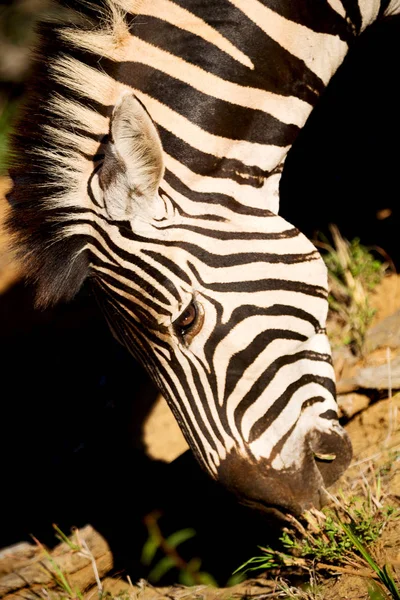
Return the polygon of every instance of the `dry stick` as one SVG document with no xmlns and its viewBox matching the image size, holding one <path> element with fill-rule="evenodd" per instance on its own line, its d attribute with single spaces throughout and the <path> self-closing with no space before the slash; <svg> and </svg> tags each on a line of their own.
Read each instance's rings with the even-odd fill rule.
<svg viewBox="0 0 400 600">
<path fill-rule="evenodd" d="M 360 470 L 361 484 L 363 488 L 365 494 L 367 498 L 370 497 L 375 506 L 379 511 L 383 508 L 383 504 L 380 501 L 373 493 L 371 489 L 371 487 L 365 475 L 365 473 Z M 373 463 L 371 463 L 371 468 L 373 465 Z"/>
<path fill-rule="evenodd" d="M 393 430 L 393 408 L 392 389 L 391 366 L 391 352 L 388 346 L 386 349 L 387 372 L 388 378 L 388 396 L 389 400 L 388 419 L 388 432 L 384 442 L 385 447 L 389 443 Z"/>
<path fill-rule="evenodd" d="M 373 578 L 379 580 L 379 576 L 375 572 L 371 571 L 367 571 L 336 566 L 331 565 L 323 563 L 317 563 L 317 567 L 338 572 L 340 573 L 352 575 L 357 575 L 363 577 Z"/>
<path fill-rule="evenodd" d="M 386 349 L 386 355 L 388 370 L 388 393 L 389 401 L 388 422 L 389 420 L 387 437 L 385 438 L 384 445 L 388 447 L 394 428 L 394 424 L 397 419 L 397 409 L 393 402 L 392 388 L 391 365 L 391 351 L 388 346 Z"/>
<path fill-rule="evenodd" d="M 101 595 L 103 592 L 103 586 L 101 582 L 97 567 L 96 559 L 90 550 L 87 544 L 86 540 L 82 539 L 81 541 L 81 545 L 85 550 L 78 552 L 78 555 L 89 559 L 91 563 L 98 590 Z"/>
</svg>

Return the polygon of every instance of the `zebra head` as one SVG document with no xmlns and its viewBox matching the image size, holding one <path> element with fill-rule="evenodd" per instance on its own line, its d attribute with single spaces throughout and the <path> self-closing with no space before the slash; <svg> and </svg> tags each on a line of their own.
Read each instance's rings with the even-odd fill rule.
<svg viewBox="0 0 400 600">
<path fill-rule="evenodd" d="M 163 150 L 157 129 L 144 107 L 131 93 L 125 93 L 115 106 L 107 133 L 93 163 L 92 152 L 75 154 L 46 149 L 34 155 L 33 176 L 42 167 L 49 180 L 48 190 L 40 183 L 33 187 L 23 165 L 12 174 L 16 185 L 9 199 L 13 209 L 10 227 L 19 234 L 28 271 L 36 278 L 39 304 L 45 305 L 73 297 L 87 276 L 91 278 L 100 303 L 115 337 L 140 361 L 167 400 L 193 452 L 204 469 L 239 497 L 243 502 L 260 508 L 273 507 L 298 513 L 309 506 L 321 504 L 321 489 L 335 481 L 349 464 L 352 446 L 337 420 L 334 377 L 328 341 L 324 330 L 327 310 L 327 279 L 325 266 L 314 246 L 294 227 L 269 210 L 247 204 L 229 195 L 194 192 L 193 182 L 180 180 L 167 168 L 173 158 Z M 46 125 L 56 142 L 83 139 L 77 134 L 68 134 Z M 74 177 L 78 156 L 85 161 L 76 173 L 76 185 L 68 182 Z M 60 180 L 67 181 L 69 195 L 61 195 Z"/>
<path fill-rule="evenodd" d="M 92 222 L 93 236 L 90 245 L 93 273 L 102 305 L 114 335 L 140 360 L 167 400 L 189 444 L 202 466 L 246 503 L 257 506 L 273 506 L 298 512 L 311 505 L 321 505 L 321 488 L 334 482 L 347 466 L 352 453 L 348 437 L 338 423 L 330 349 L 324 329 L 327 309 L 326 270 L 318 252 L 300 232 L 272 212 L 239 205 L 232 198 L 210 197 L 207 202 L 198 202 L 173 189 L 164 166 L 163 149 L 154 123 L 133 95 L 125 95 L 114 110 L 103 157 L 90 180 L 90 192 L 95 209 Z"/>
</svg>

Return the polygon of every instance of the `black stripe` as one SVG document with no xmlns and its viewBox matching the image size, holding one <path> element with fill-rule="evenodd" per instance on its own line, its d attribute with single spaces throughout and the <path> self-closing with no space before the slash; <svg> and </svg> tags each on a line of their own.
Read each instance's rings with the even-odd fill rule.
<svg viewBox="0 0 400 600">
<path fill-rule="evenodd" d="M 182 281 L 191 286 L 192 283 L 186 272 L 170 259 L 155 251 L 142 249 L 141 253 L 152 258 L 156 261 L 160 263 L 164 268 L 168 269 L 171 273 Z"/>
<path fill-rule="evenodd" d="M 238 322 L 250 316 L 258 315 L 257 316 L 263 315 L 270 316 L 291 316 L 310 323 L 313 327 L 316 333 L 320 331 L 321 325 L 319 321 L 311 314 L 301 309 L 294 306 L 279 304 L 275 304 L 266 308 L 259 307 L 252 305 L 243 305 L 237 308 L 233 311 L 230 319 L 227 325 L 228 327 L 230 322 Z"/>
<path fill-rule="evenodd" d="M 315 383 L 323 387 L 335 397 L 335 385 L 331 378 L 310 374 L 305 374 L 287 387 L 285 391 L 273 404 L 267 411 L 253 426 L 250 431 L 249 438 L 249 442 L 250 444 L 262 435 L 271 425 L 279 414 L 281 414 L 284 409 L 290 401 L 294 393 L 302 387 L 310 383 Z M 313 359 L 318 361 L 317 357 Z M 322 357 L 320 360 L 324 360 Z"/>
<path fill-rule="evenodd" d="M 192 201 L 211 205 L 222 206 L 236 214 L 240 214 L 248 216 L 264 217 L 271 216 L 276 216 L 270 210 L 246 206 L 242 204 L 232 197 L 225 194 L 217 193 L 198 192 L 191 189 L 187 186 L 177 177 L 172 172 L 167 169 L 164 176 L 165 181 L 175 190 L 187 198 Z"/>
<path fill-rule="evenodd" d="M 294 142 L 300 130 L 296 125 L 283 123 L 274 117 L 263 111 L 240 106 L 226 101 L 215 98 L 212 94 L 208 95 L 169 75 L 150 66 L 133 62 L 121 62 L 119 66 L 118 79 L 121 83 L 132 86 L 153 98 L 158 100 L 202 129 L 214 135 L 233 140 L 244 140 L 248 142 L 266 145 L 271 144 L 282 147 L 286 147 Z M 169 153 L 169 146 L 164 149 Z"/>
<path fill-rule="evenodd" d="M 162 231 L 167 230 L 186 230 L 203 235 L 209 238 L 213 238 L 223 241 L 238 240 L 249 241 L 262 240 L 266 241 L 271 240 L 283 240 L 295 238 L 300 235 L 299 230 L 295 227 L 279 232 L 236 231 L 217 230 L 193 225 L 185 225 L 179 224 L 177 225 L 169 225 L 161 227 L 157 227 L 157 229 Z"/>
<path fill-rule="evenodd" d="M 199 214 L 191 214 L 187 212 L 160 186 L 159 190 L 159 194 L 167 206 L 169 201 L 170 202 L 177 214 L 186 218 L 193 220 L 201 220 L 221 223 L 226 222 L 227 219 L 222 216 L 210 213 L 210 212 Z M 170 220 L 165 215 L 158 220 L 161 226 L 163 222 Z M 154 222 L 157 222 L 156 218 Z M 207 207 L 204 208 L 207 210 Z"/>
<path fill-rule="evenodd" d="M 202 293 L 213 306 L 216 312 L 216 324 L 214 330 L 214 335 L 205 342 L 204 349 L 204 354 L 209 365 L 214 364 L 214 356 L 218 346 L 215 342 L 215 339 L 222 339 L 231 332 L 232 328 L 237 324 L 248 318 L 255 316 L 292 316 L 309 323 L 313 326 L 315 332 L 319 332 L 321 328 L 319 321 L 312 315 L 298 308 L 286 305 L 275 304 L 267 308 L 263 308 L 252 305 L 242 305 L 234 309 L 228 321 L 222 323 L 223 308 L 218 302 Z"/>
<path fill-rule="evenodd" d="M 269 458 L 269 462 L 272 463 L 276 456 L 278 456 L 283 448 L 287 440 L 296 427 L 300 418 L 301 418 L 303 411 L 310 406 L 320 402 L 324 402 L 325 398 L 321 396 L 317 396 L 312 398 L 308 399 L 302 403 L 299 416 L 287 432 L 279 441 L 274 447 Z"/>
<path fill-rule="evenodd" d="M 325 289 L 319 286 L 307 284 L 299 281 L 293 281 L 269 278 L 253 281 L 247 281 L 224 283 L 206 283 L 202 278 L 193 264 L 189 263 L 188 264 L 198 281 L 207 289 L 223 292 L 243 292 L 252 293 L 262 291 L 272 291 L 276 290 L 283 291 L 290 291 L 300 293 L 314 297 L 327 298 L 327 293 Z"/>
<path fill-rule="evenodd" d="M 345 42 L 350 43 L 354 37 L 354 32 L 345 19 L 338 14 L 330 5 L 326 0 L 303 0 L 299 1 L 291 0 L 258 0 L 276 13 L 291 21 L 304 26 L 318 33 L 337 35 Z"/>
<path fill-rule="evenodd" d="M 163 149 L 174 158 L 193 172 L 203 176 L 223 178 L 228 178 L 233 180 L 242 185 L 246 185 L 257 188 L 263 187 L 265 178 L 269 175 L 268 171 L 262 169 L 255 165 L 249 166 L 236 159 L 220 157 L 200 151 L 165 129 L 158 124 L 158 129 L 161 138 Z"/>
<path fill-rule="evenodd" d="M 299 342 L 303 342 L 307 339 L 305 335 L 294 331 L 279 329 L 268 329 L 258 334 L 245 348 L 233 355 L 229 361 L 227 369 L 223 402 L 223 406 L 226 407 L 227 402 L 235 386 L 242 377 L 244 372 L 271 343 L 277 340 L 295 340 Z M 278 359 L 270 365 L 263 375 L 262 380 L 255 382 L 258 390 L 262 384 L 261 394 L 265 389 L 276 372 L 282 365 Z M 249 406 L 244 398 L 240 403 L 234 414 L 241 415 Z M 245 398 L 253 396 L 246 394 Z"/>
<path fill-rule="evenodd" d="M 227 255 L 222 255 L 208 252 L 201 247 L 193 244 L 181 242 L 178 246 L 198 259 L 202 264 L 215 268 L 222 269 L 244 265 L 250 265 L 255 263 L 276 264 L 286 264 L 288 265 L 299 264 L 312 261 L 320 258 L 318 251 L 313 251 L 309 253 L 293 254 L 274 254 L 265 252 L 263 253 L 247 253 L 233 252 Z M 248 280 L 244 280 L 232 282 L 232 286 L 237 286 L 235 290 L 247 291 Z M 172 241 L 172 245 L 177 244 Z"/>
<path fill-rule="evenodd" d="M 211 0 L 200 2 L 196 0 L 174 0 L 177 4 L 201 18 L 219 32 L 252 61 L 255 69 L 250 69 L 203 39 L 159 19 L 146 16 L 146 26 L 140 25 L 138 16 L 131 22 L 131 29 L 133 34 L 143 40 L 178 56 L 210 73 L 243 86 L 266 90 L 285 96 L 295 96 L 313 105 L 324 89 L 324 85 L 320 78 L 307 67 L 302 60 L 291 54 L 268 36 L 239 10 L 226 0 Z"/>
<path fill-rule="evenodd" d="M 353 27 L 353 29 L 356 34 L 360 33 L 362 25 L 362 17 L 360 9 L 357 0 L 341 0 L 341 1 L 346 12 L 346 16 L 350 21 Z"/>
</svg>

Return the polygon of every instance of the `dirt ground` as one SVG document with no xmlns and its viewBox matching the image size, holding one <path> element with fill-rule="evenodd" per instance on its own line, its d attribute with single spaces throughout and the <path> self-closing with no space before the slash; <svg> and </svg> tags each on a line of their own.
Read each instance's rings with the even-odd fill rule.
<svg viewBox="0 0 400 600">
<path fill-rule="evenodd" d="M 385 492 L 389 500 L 395 504 L 400 502 L 400 396 L 389 390 L 392 397 L 387 399 L 389 384 L 386 389 L 377 390 L 353 388 L 340 395 L 348 431 L 353 442 L 354 456 L 352 465 L 334 490 L 352 490 L 363 480 L 368 481 L 373 464 L 375 470 L 381 466 L 386 466 Z M 96 560 L 99 573 L 104 579 L 104 589 L 114 595 L 123 593 L 133 599 L 202 598 L 206 600 L 236 598 L 268 598 L 276 591 L 276 582 L 263 578 L 249 580 L 232 588 L 218 590 L 204 586 L 193 588 L 176 587 L 155 588 L 143 580 L 134 586 L 126 580 L 125 575 L 115 575 L 116 565 L 112 546 L 97 531 L 94 522 L 92 527 L 81 528 L 82 535 Z M 0 552 L 0 598 L 11 600 L 42 597 L 45 589 L 53 589 L 54 581 L 50 575 L 52 563 L 43 556 L 43 549 L 28 543 L 21 533 L 20 541 L 26 544 Z M 163 398 L 154 396 L 153 407 L 145 410 L 142 431 L 142 444 L 148 457 L 158 464 L 173 463 L 188 447 Z M 318 598 L 352 600 L 368 599 L 368 578 L 352 574 L 340 573 L 320 576 L 321 589 Z M 93 568 L 89 556 L 71 557 L 71 553 L 65 545 L 52 550 L 54 557 L 60 560 L 74 583 L 89 596 L 95 593 Z M 400 276 L 393 275 L 383 280 L 372 299 L 372 304 L 377 309 L 372 328 L 400 310 Z M 388 356 L 385 343 L 381 343 L 360 361 L 350 360 L 346 352 L 337 355 L 335 365 L 340 381 L 354 380 L 361 369 L 386 365 Z M 400 576 L 400 520 L 396 520 L 387 527 L 380 539 L 379 558 L 382 563 L 390 562 L 395 572 Z M 20 272 L 7 251 L 8 241 L 3 233 L 0 238 L 0 291 L 4 296 L 17 287 Z M 117 490 L 128 483 L 120 470 L 114 477 L 113 487 Z M 24 329 L 17 343 L 28 344 L 32 324 Z M 390 356 L 394 362 L 400 351 L 397 341 L 392 344 Z M 7 313 L 1 316 L 3 328 L 7 329 L 6 322 L 12 317 L 8 303 Z M 95 497 L 96 480 L 91 485 L 91 500 Z M 0 204 L 0 219 L 4 212 L 4 205 Z M 3 191 L 7 185 L 4 180 L 1 184 Z M 3 343 L 7 343 L 11 338 L 5 336 Z M 42 320 L 38 326 L 40 332 L 43 325 Z M 15 303 L 15 311 L 19 310 L 19 305 Z M 172 493 L 173 483 L 167 491 Z M 68 483 L 68 495 L 72 489 Z M 111 570 L 113 577 L 106 576 Z M 393 379 L 397 381 L 394 368 Z M 50 326 L 54 327 L 51 315 Z M 69 320 L 66 328 L 72 327 Z M 81 527 L 85 523 L 75 523 Z M 387 468 L 388 460 L 392 464 Z"/>
</svg>

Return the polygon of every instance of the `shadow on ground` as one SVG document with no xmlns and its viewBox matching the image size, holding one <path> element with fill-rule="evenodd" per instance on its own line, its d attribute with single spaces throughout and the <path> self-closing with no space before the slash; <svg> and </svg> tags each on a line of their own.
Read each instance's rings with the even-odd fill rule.
<svg viewBox="0 0 400 600">
<path fill-rule="evenodd" d="M 2 390 L 0 453 L 2 457 L 2 506 L 0 514 L 0 548 L 30 537 L 30 533 L 51 547 L 56 541 L 51 523 L 56 523 L 65 531 L 91 523 L 107 540 L 113 552 L 116 570 L 127 569 L 134 580 L 146 574 L 139 561 L 147 533 L 142 521 L 144 515 L 156 509 L 164 513 L 160 523 L 165 535 L 189 526 L 198 534 L 191 546 L 187 545 L 188 556 L 207 556 L 203 567 L 224 583 L 236 567 L 249 556 L 261 539 L 266 539 L 267 525 L 241 507 L 203 474 L 191 454 L 186 453 L 170 465 L 149 459 L 144 453 L 141 438 L 141 426 L 155 399 L 156 392 L 135 362 L 112 338 L 89 290 L 85 288 L 71 304 L 40 312 L 33 310 L 32 289 L 19 284 L 0 297 Z"/>
</svg>

